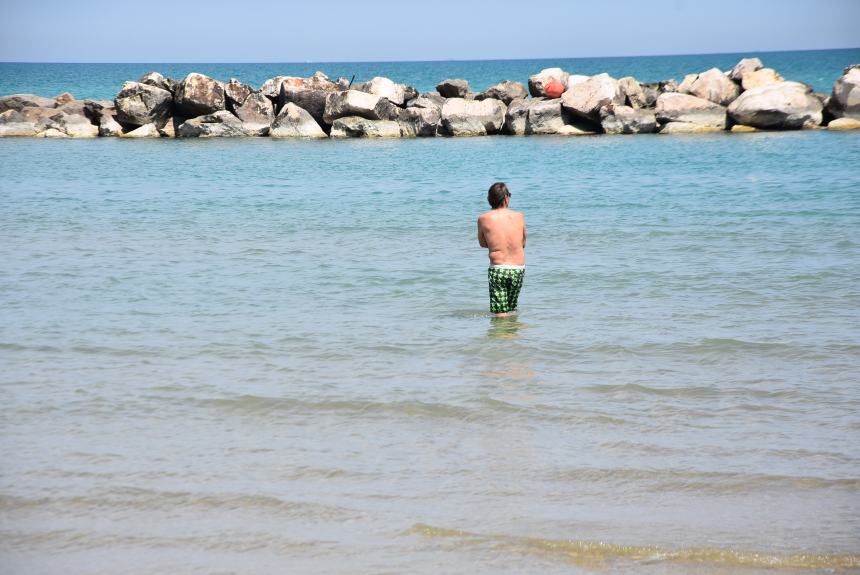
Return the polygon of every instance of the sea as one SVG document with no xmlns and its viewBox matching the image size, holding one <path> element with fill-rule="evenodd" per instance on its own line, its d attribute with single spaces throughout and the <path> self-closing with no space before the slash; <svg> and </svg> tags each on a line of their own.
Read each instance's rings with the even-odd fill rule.
<svg viewBox="0 0 860 575">
<path fill-rule="evenodd" d="M 0 570 L 5 574 L 631 574 L 662 575 L 860 573 L 860 133 L 811 130 L 730 134 L 561 137 L 550 136 L 327 141 L 230 140 L 0 139 Z M 466 78 L 477 91 L 502 79 L 522 80 L 548 66 L 656 81 L 756 56 L 785 76 L 827 93 L 845 66 L 860 61 L 857 50 L 527 61 L 274 64 L 0 64 L 0 91 L 111 99 L 122 83 L 153 69 L 177 78 L 192 70 L 258 85 L 273 75 L 386 76 L 427 91 L 445 77 Z M 476 221 L 494 181 L 505 181 L 528 226 L 527 267 L 518 315 L 499 319 L 488 314 L 487 253 L 477 245 Z"/>
</svg>

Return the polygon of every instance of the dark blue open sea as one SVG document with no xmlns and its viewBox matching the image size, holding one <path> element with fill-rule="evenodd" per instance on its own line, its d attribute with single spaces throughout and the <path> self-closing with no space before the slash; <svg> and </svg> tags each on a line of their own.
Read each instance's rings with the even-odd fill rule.
<svg viewBox="0 0 860 575">
<path fill-rule="evenodd" d="M 860 573 L 860 133 L 817 131 L 677 136 L 509 137 L 367 141 L 1 139 L 0 145 L 0 572 L 12 574 L 215 573 L 686 574 Z M 259 83 L 274 74 L 384 75 L 428 89 L 444 77 L 466 77 L 477 90 L 506 77 L 521 80 L 547 66 L 656 80 L 734 64 L 741 55 L 588 60 L 292 65 L 82 65 L 0 64 L 0 91 L 110 98 L 125 80 L 154 68 L 178 77 L 192 70 Z M 526 275 L 518 317 L 494 320 L 487 312 L 486 253 L 477 246 L 475 224 L 490 183 L 504 179 L 529 226 Z M 755 55 L 784 75 L 827 91 L 846 65 L 860 61 L 860 50 Z"/>
</svg>

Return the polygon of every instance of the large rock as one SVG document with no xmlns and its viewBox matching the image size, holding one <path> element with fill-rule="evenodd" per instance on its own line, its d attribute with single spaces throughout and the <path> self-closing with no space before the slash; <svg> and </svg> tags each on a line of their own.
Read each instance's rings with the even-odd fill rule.
<svg viewBox="0 0 860 575">
<path fill-rule="evenodd" d="M 649 100 L 644 90 L 638 81 L 635 78 L 627 76 L 618 80 L 619 87 L 625 99 L 625 104 L 633 108 L 647 108 Z M 656 102 L 656 95 L 652 101 Z"/>
<path fill-rule="evenodd" d="M 126 138 L 159 138 L 161 135 L 155 123 L 149 123 L 122 134 L 121 137 Z"/>
<path fill-rule="evenodd" d="M 140 83 L 150 85 L 172 92 L 176 87 L 177 83 L 176 81 L 165 77 L 161 74 L 155 71 L 144 74 L 138 81 Z"/>
<path fill-rule="evenodd" d="M 860 129 L 860 119 L 856 119 L 851 117 L 843 117 L 832 120 L 826 127 L 830 130 L 851 130 Z"/>
<path fill-rule="evenodd" d="M 53 128 L 63 133 L 70 138 L 93 138 L 99 136 L 99 127 L 93 124 L 90 120 L 83 112 L 81 108 L 74 106 L 65 111 L 63 108 L 59 109 L 55 115 L 50 118 L 48 128 Z"/>
<path fill-rule="evenodd" d="M 270 137 L 281 138 L 325 138 L 326 134 L 310 113 L 293 103 L 287 103 L 280 111 L 272 124 L 269 133 Z"/>
<path fill-rule="evenodd" d="M 467 81 L 462 79 L 446 79 L 439 83 L 436 88 L 438 93 L 445 98 L 468 98 L 472 93 L 469 85 Z"/>
<path fill-rule="evenodd" d="M 137 82 L 125 82 L 114 100 L 116 108 L 116 118 L 119 123 L 135 126 L 140 126 L 150 123 L 162 123 L 173 114 L 173 97 L 170 91 L 150 85 Z"/>
<path fill-rule="evenodd" d="M 698 74 L 686 74 L 681 83 L 677 85 L 676 91 L 683 94 L 689 94 L 691 88 L 693 84 L 698 78 Z"/>
<path fill-rule="evenodd" d="M 746 73 L 757 71 L 763 67 L 761 60 L 757 58 L 744 58 L 739 61 L 729 73 L 729 77 L 733 80 L 739 83 L 742 81 L 743 77 Z"/>
<path fill-rule="evenodd" d="M 540 100 L 519 98 L 512 101 L 507 108 L 503 128 L 503 132 L 510 135 L 524 135 L 526 131 L 529 107 L 535 103 L 542 101 Z"/>
<path fill-rule="evenodd" d="M 696 132 L 725 130 L 727 121 L 726 108 L 707 100 L 686 94 L 675 92 L 668 92 L 660 95 L 657 99 L 655 110 L 656 119 L 662 125 L 660 133 Z"/>
<path fill-rule="evenodd" d="M 528 97 L 528 93 L 525 87 L 522 83 L 508 80 L 505 80 L 488 88 L 475 96 L 475 100 L 492 99 L 502 100 L 507 106 L 515 99 Z"/>
<path fill-rule="evenodd" d="M 258 127 L 246 125 L 229 112 L 224 110 L 187 120 L 178 127 L 177 137 L 197 137 L 201 138 L 222 137 L 260 136 L 268 133 L 269 125 L 264 130 Z"/>
<path fill-rule="evenodd" d="M 529 77 L 528 82 L 529 92 L 532 97 L 546 97 L 545 86 L 553 81 L 559 81 L 563 86 L 568 86 L 569 73 L 557 67 L 555 68 L 549 68 L 541 70 L 538 74 L 533 75 Z"/>
<path fill-rule="evenodd" d="M 745 73 L 742 78 L 741 83 L 743 90 L 749 90 L 763 86 L 778 83 L 784 81 L 784 78 L 773 69 L 767 68 L 763 68 L 758 70 Z"/>
<path fill-rule="evenodd" d="M 401 137 L 401 130 L 400 123 L 396 121 L 384 120 L 371 120 L 361 117 L 352 116 L 336 119 L 332 125 L 331 134 L 331 138 L 357 138 L 361 137 L 372 138 L 397 138 Z"/>
<path fill-rule="evenodd" d="M 834 84 L 828 108 L 831 113 L 837 118 L 846 117 L 860 119 L 860 65 L 853 65 L 845 69 L 843 74 Z"/>
<path fill-rule="evenodd" d="M 321 90 L 327 92 L 347 90 L 347 81 L 340 78 L 337 82 L 330 80 L 322 71 L 317 71 L 312 76 L 305 78 L 290 76 L 279 76 L 266 80 L 261 86 L 260 91 L 266 96 L 273 100 L 277 100 L 284 85 L 291 90 Z"/>
<path fill-rule="evenodd" d="M 53 97 L 53 99 L 56 103 L 58 107 L 68 104 L 76 100 L 70 92 L 65 92 Z"/>
<path fill-rule="evenodd" d="M 180 82 L 176 89 L 175 104 L 179 114 L 190 118 L 213 114 L 226 109 L 226 97 L 223 85 L 216 80 L 199 73 L 190 73 Z"/>
<path fill-rule="evenodd" d="M 0 114 L 0 137 L 34 136 L 43 131 L 49 122 L 49 117 L 56 111 L 46 108 L 42 108 L 29 106 L 22 109 L 8 109 Z"/>
<path fill-rule="evenodd" d="M 823 107 L 821 101 L 812 94 L 812 90 L 806 85 L 796 82 L 782 82 L 777 84 L 768 85 L 743 92 L 728 108 L 729 115 L 737 123 L 764 129 L 796 129 L 813 127 L 821 124 L 823 119 Z"/>
<path fill-rule="evenodd" d="M 51 98 L 42 97 L 31 94 L 14 94 L 0 97 L 0 114 L 9 110 L 14 110 L 19 111 L 23 108 L 29 107 L 42 108 L 54 108 L 59 105 L 57 101 Z"/>
<path fill-rule="evenodd" d="M 411 107 L 426 108 L 434 108 L 441 111 L 446 99 L 437 93 L 422 93 L 407 103 L 407 108 Z"/>
<path fill-rule="evenodd" d="M 323 119 L 326 124 L 332 124 L 336 119 L 340 118 L 356 116 L 371 120 L 391 119 L 392 105 L 388 100 L 377 95 L 355 90 L 350 90 L 342 92 L 334 92 L 328 93 L 326 98 Z"/>
<path fill-rule="evenodd" d="M 415 136 L 420 137 L 432 137 L 436 135 L 440 124 L 441 116 L 441 108 L 431 107 L 415 107 L 408 107 L 400 112 L 399 119 L 402 135 L 411 137 Z"/>
<path fill-rule="evenodd" d="M 253 130 L 261 130 L 265 132 L 272 123 L 275 118 L 274 107 L 271 101 L 260 92 L 253 92 L 245 98 L 244 102 L 240 105 L 232 105 L 232 113 L 249 128 Z"/>
<path fill-rule="evenodd" d="M 571 86 L 562 96 L 562 104 L 565 109 L 575 115 L 593 122 L 600 122 L 599 112 L 602 107 L 611 104 L 624 104 L 625 98 L 618 81 L 604 73 L 593 77 L 586 81 Z"/>
<path fill-rule="evenodd" d="M 565 124 L 563 109 L 560 98 L 555 99 L 546 99 L 536 100 L 528 106 L 525 129 L 525 134 L 557 134 Z"/>
<path fill-rule="evenodd" d="M 241 82 L 235 78 L 231 78 L 229 82 L 224 86 L 225 96 L 227 100 L 227 108 L 242 106 L 246 100 L 255 90 L 250 86 Z"/>
<path fill-rule="evenodd" d="M 691 95 L 708 100 L 717 104 L 725 106 L 732 102 L 740 94 L 740 89 L 736 83 L 731 80 L 728 76 L 717 68 L 711 68 L 697 76 L 690 86 L 687 91 Z"/>
<path fill-rule="evenodd" d="M 327 97 L 331 94 L 336 93 L 329 90 L 299 88 L 283 82 L 278 100 L 278 106 L 281 110 L 287 103 L 292 103 L 307 111 L 319 125 L 326 127 L 330 125 L 330 122 L 326 122 L 324 117 Z"/>
<path fill-rule="evenodd" d="M 651 133 L 657 131 L 657 124 L 655 114 L 652 110 L 636 109 L 630 106 L 620 105 L 610 105 L 601 109 L 601 125 L 605 133 L 610 134 L 628 134 Z"/>
<path fill-rule="evenodd" d="M 442 109 L 441 118 L 442 129 L 444 134 L 454 136 L 479 136 L 499 133 L 505 121 L 506 106 L 500 100 L 488 99 L 479 101 L 460 98 L 449 98 L 445 103 Z"/>
<path fill-rule="evenodd" d="M 397 84 L 385 77 L 375 77 L 363 85 L 363 91 L 386 98 L 395 105 L 400 106 L 404 106 L 406 102 L 407 87 L 401 84 Z"/>
</svg>

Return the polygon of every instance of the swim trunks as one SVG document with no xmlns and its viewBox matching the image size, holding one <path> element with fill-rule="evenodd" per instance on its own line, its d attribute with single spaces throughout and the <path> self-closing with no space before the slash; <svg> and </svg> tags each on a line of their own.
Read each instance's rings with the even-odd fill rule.
<svg viewBox="0 0 860 575">
<path fill-rule="evenodd" d="M 506 265 L 493 265 L 488 270 L 488 277 L 491 313 L 504 313 L 516 310 L 519 295 L 523 282 L 525 270 L 524 266 Z"/>
</svg>

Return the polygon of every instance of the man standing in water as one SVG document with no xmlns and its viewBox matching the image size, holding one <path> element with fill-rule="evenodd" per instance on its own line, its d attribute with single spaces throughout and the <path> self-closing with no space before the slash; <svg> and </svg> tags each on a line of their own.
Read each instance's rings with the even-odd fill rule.
<svg viewBox="0 0 860 575">
<path fill-rule="evenodd" d="M 508 316 L 512 312 L 516 311 L 518 297 L 523 283 L 525 268 L 525 259 L 524 250 L 526 242 L 526 230 L 524 217 L 521 213 L 508 209 L 511 195 L 505 183 L 496 182 L 489 189 L 487 199 L 492 209 L 478 217 L 478 240 L 481 247 L 488 248 L 490 263 L 488 274 L 490 302 L 490 311 L 498 317 Z"/>
</svg>

